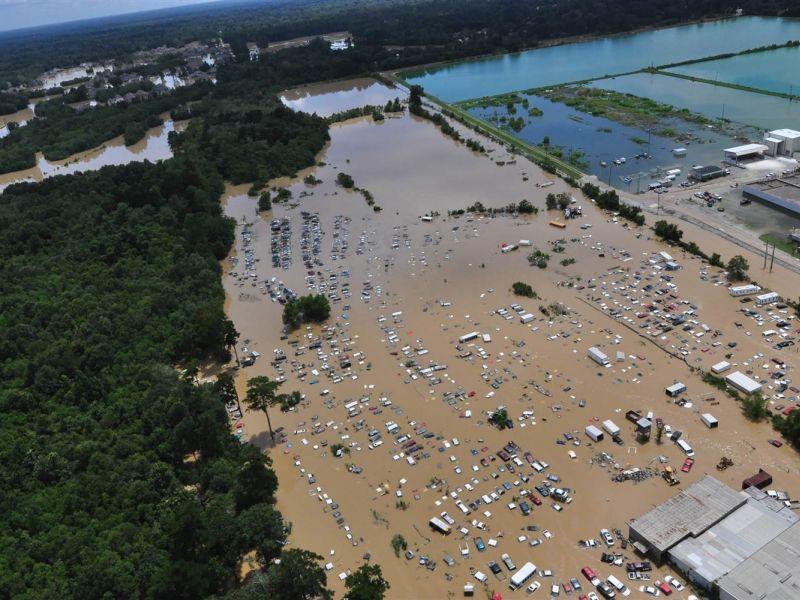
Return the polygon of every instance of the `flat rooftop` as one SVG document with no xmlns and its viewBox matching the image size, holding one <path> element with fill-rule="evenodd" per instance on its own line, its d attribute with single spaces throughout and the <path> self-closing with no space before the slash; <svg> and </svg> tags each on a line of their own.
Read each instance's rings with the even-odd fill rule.
<svg viewBox="0 0 800 600">
<path fill-rule="evenodd" d="M 761 183 L 753 184 L 743 187 L 743 195 L 767 205 L 777 208 L 794 215 L 800 215 L 800 176 L 796 175 L 784 177 Z"/>
<path fill-rule="evenodd" d="M 700 480 L 637 519 L 631 521 L 630 526 L 653 547 L 662 552 L 668 549 L 689 536 L 696 537 L 736 509 L 745 504 L 747 498 L 713 477 L 707 475 Z"/>
<path fill-rule="evenodd" d="M 693 570 L 697 576 L 709 583 L 714 581 L 730 572 L 784 531 L 800 520 L 791 509 L 756 488 L 749 488 L 741 493 L 746 499 L 746 504 L 739 508 L 699 536 L 685 539 L 670 550 L 669 554 L 685 568 Z"/>
<path fill-rule="evenodd" d="M 719 580 L 720 589 L 736 600 L 797 600 L 800 596 L 800 523 L 796 523 L 764 546 L 732 571 Z"/>
</svg>

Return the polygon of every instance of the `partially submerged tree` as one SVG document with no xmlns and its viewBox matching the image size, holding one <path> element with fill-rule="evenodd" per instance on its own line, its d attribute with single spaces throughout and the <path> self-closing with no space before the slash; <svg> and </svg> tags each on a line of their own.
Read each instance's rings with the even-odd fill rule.
<svg viewBox="0 0 800 600">
<path fill-rule="evenodd" d="M 383 578 L 381 568 L 379 565 L 364 564 L 345 578 L 345 585 L 347 589 L 346 596 L 348 600 L 383 600 L 387 591 L 391 585 Z"/>
<path fill-rule="evenodd" d="M 247 381 L 247 393 L 244 401 L 249 410 L 258 410 L 263 412 L 267 419 L 271 440 L 274 441 L 274 435 L 269 414 L 269 408 L 280 402 L 280 400 L 276 393 L 282 382 L 272 381 L 267 376 L 257 376 Z"/>
</svg>

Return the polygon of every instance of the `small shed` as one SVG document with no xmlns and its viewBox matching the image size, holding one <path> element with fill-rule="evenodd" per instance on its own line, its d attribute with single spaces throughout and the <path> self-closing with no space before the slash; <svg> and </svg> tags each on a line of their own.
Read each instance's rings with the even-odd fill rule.
<svg viewBox="0 0 800 600">
<path fill-rule="evenodd" d="M 758 473 L 744 480 L 742 484 L 742 489 L 746 489 L 749 487 L 755 487 L 759 489 L 763 489 L 767 486 L 772 484 L 773 480 L 771 475 L 760 467 Z"/>
</svg>

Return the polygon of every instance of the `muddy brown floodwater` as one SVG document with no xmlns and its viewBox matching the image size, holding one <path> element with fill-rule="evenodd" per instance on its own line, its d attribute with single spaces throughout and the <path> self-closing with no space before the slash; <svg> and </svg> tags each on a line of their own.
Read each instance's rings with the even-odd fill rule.
<svg viewBox="0 0 800 600">
<path fill-rule="evenodd" d="M 37 154 L 37 166 L 26 170 L 0 174 L 0 192 L 9 185 L 23 181 L 39 181 L 54 175 L 63 175 L 99 169 L 104 166 L 126 164 L 132 162 L 148 160 L 154 162 L 170 158 L 172 154 L 168 139 L 169 133 L 174 130 L 181 131 L 189 121 L 180 121 L 176 123 L 167 119 L 163 125 L 150 130 L 142 140 L 130 146 L 126 146 L 122 136 L 114 138 L 97 148 L 73 155 L 66 159 L 55 161 L 47 161 L 41 153 Z"/>
<path fill-rule="evenodd" d="M 554 577 L 534 577 L 546 586 L 578 577 L 583 566 L 624 579 L 624 568 L 600 563 L 601 549 L 580 549 L 579 539 L 598 538 L 600 528 L 627 530 L 626 523 L 708 473 L 736 488 L 761 466 L 774 475 L 776 488 L 800 497 L 800 460 L 790 447 L 775 448 L 766 441 L 776 435 L 767 424 L 747 422 L 734 401 L 702 381 L 689 367 L 708 368 L 725 357 L 740 370 L 764 381 L 771 409 L 796 402 L 789 389 L 781 393 L 770 376 L 778 367 L 769 359 L 779 355 L 790 380 L 797 362 L 797 346 L 777 352 L 762 334 L 781 318 L 798 325 L 788 312 L 761 306 L 754 317 L 743 314 L 738 300 L 730 297 L 718 271 L 649 237 L 649 230 L 629 228 L 556 180 L 484 139 L 489 155 L 476 154 L 441 134 L 433 124 L 406 115 L 375 123 L 363 118 L 335 125 L 317 167 L 271 185 L 288 187 L 293 199 L 260 216 L 246 186 L 228 187 L 224 207 L 237 222 L 237 245 L 223 265 L 228 312 L 240 332 L 239 355 L 259 354 L 254 365 L 239 370 L 236 384 L 242 397 L 248 377 L 286 378 L 282 391 L 301 390 L 306 400 L 290 412 L 270 412 L 280 442 L 269 451 L 279 478 L 278 507 L 292 526 L 290 545 L 315 551 L 325 558 L 329 586 L 341 595 L 344 575 L 368 560 L 380 564 L 391 585 L 388 598 L 460 598 L 464 584 L 475 583 L 477 598 L 498 590 L 506 597 L 525 597 L 525 591 L 508 591 L 509 571 L 501 564 L 504 580 L 493 577 L 486 563 L 509 553 L 518 568 L 529 560 Z M 332 298 L 332 316 L 324 326 L 305 326 L 281 340 L 281 304 L 275 300 L 284 285 L 298 294 L 320 291 Z M 672 441 L 637 443 L 625 411 L 650 411 L 683 434 L 698 453 L 690 473 L 680 472 L 685 457 Z M 497 207 L 529 199 L 541 212 L 528 217 L 447 217 L 447 211 L 480 202 Z M 543 210 L 546 193 L 572 192 L 584 213 L 561 230 L 547 224 L 558 215 Z M 549 497 L 524 517 L 518 505 L 551 474 L 573 499 L 556 511 Z M 610 479 L 622 469 L 661 469 L 660 456 L 679 471 L 680 486 L 670 488 L 661 477 L 616 483 Z M 550 466 L 540 474 L 526 463 L 511 473 L 494 454 L 510 441 Z M 747 256 L 760 284 L 796 297 L 798 276 L 779 270 L 762 274 L 757 257 Z M 662 332 L 645 306 L 655 303 L 663 310 L 693 310 L 691 328 Z M 236 426 L 244 442 L 269 447 L 264 414 L 248 412 Z M 683 223 L 684 237 L 728 257 L 741 249 Z M 584 427 L 609 418 L 620 427 L 623 444 L 587 439 Z M 341 170 L 370 192 L 383 211 L 375 213 L 360 194 L 335 185 Z M 515 427 L 503 432 L 487 424 L 487 413 L 505 405 Z M 456 521 L 447 537 L 430 529 L 427 520 L 444 512 Z M 665 395 L 663 389 L 678 379 L 689 387 L 680 405 Z M 659 251 L 669 251 L 683 267 L 665 279 Z M 516 298 L 509 289 L 515 281 L 529 282 L 540 298 Z M 547 269 L 529 266 L 526 255 L 535 248 L 551 254 Z M 590 346 L 599 346 L 613 361 L 604 369 L 585 357 Z M 494 493 L 498 497 L 464 516 L 455 501 L 471 502 Z M 400 534 L 415 558 L 396 557 L 390 544 Z M 526 325 L 509 306 L 516 301 L 536 317 Z M 709 431 L 698 418 L 703 411 L 715 414 L 721 426 Z M 531 246 L 503 254 L 501 244 L 530 240 Z M 546 316 L 540 309 L 557 302 L 568 314 Z M 724 455 L 735 465 L 721 472 L 714 467 Z M 474 331 L 488 336 L 462 343 L 457 338 Z M 485 587 L 471 575 L 475 569 L 490 575 Z M 307 186 L 302 179 L 311 172 L 321 183 Z M 419 217 L 434 210 L 441 214 L 424 223 Z M 346 449 L 342 457 L 333 456 L 334 443 Z M 479 536 L 488 547 L 479 553 L 474 542 Z M 419 563 L 423 555 L 436 565 L 432 570 Z M 271 246 L 274 237 L 278 267 L 273 266 Z"/>
</svg>

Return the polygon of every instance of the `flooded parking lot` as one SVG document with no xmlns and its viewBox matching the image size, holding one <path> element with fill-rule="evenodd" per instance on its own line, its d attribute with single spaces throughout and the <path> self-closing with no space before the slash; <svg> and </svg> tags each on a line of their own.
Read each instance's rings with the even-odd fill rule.
<svg viewBox="0 0 800 600">
<path fill-rule="evenodd" d="M 445 137 L 432 124 L 405 114 L 379 123 L 360 118 L 334 126 L 318 166 L 271 185 L 289 190 L 292 197 L 260 215 L 245 186 L 227 188 L 226 212 L 237 221 L 237 246 L 223 264 L 228 313 L 242 335 L 236 351 L 249 363 L 236 377 L 242 397 L 247 379 L 260 374 L 284 382 L 282 391 L 300 390 L 304 399 L 288 412 L 270 411 L 277 442 L 269 451 L 280 480 L 278 507 L 292 526 L 290 543 L 322 554 L 333 589 L 342 590 L 341 577 L 368 559 L 381 565 L 393 598 L 439 598 L 461 594 L 465 584 L 506 594 L 512 570 L 532 561 L 543 588 L 576 580 L 591 589 L 580 572 L 584 566 L 625 580 L 625 563 L 636 559 L 630 547 L 622 548 L 629 521 L 676 492 L 661 476 L 665 466 L 673 467 L 682 488 L 709 472 L 735 488 L 761 467 L 775 474 L 775 487 L 800 497 L 800 466 L 794 449 L 769 445 L 770 427 L 746 421 L 734 400 L 702 380 L 701 373 L 722 360 L 763 383 L 773 411 L 798 402 L 792 382 L 797 346 L 776 349 L 777 340 L 795 339 L 798 321 L 784 308 L 743 303 L 730 296 L 720 271 L 652 239 L 648 229 L 631 228 L 529 163 L 522 163 L 487 140 L 488 156 L 475 153 Z M 328 322 L 281 335 L 282 301 L 306 293 L 325 293 L 333 309 Z M 694 447 L 696 464 L 684 473 L 685 452 L 669 439 L 639 441 L 629 412 L 656 417 Z M 445 216 L 476 202 L 499 208 L 526 198 L 541 211 L 531 216 Z M 543 202 L 548 192 L 574 194 L 584 214 L 555 229 Z M 242 441 L 272 447 L 263 413 L 247 413 L 233 423 Z M 761 286 L 786 294 L 797 288 L 796 276 L 778 269 L 757 274 Z M 741 250 L 706 233 L 685 226 L 686 237 L 727 257 Z M 376 213 L 360 194 L 335 184 L 341 171 L 373 195 L 383 211 Z M 607 420 L 618 428 L 617 436 L 595 441 L 586 434 L 589 425 L 608 432 Z M 510 290 L 516 280 L 531 284 L 537 298 L 515 297 Z M 529 265 L 527 254 L 537 249 L 551 256 L 545 269 Z M 488 421 L 503 410 L 514 428 L 501 430 Z M 602 366 L 588 357 L 588 348 L 597 348 L 610 359 Z M 664 392 L 678 380 L 688 389 L 674 399 Z M 699 417 L 713 412 L 720 426 L 710 430 Z M 719 472 L 715 467 L 723 456 L 734 463 Z M 654 582 L 668 573 L 663 568 L 651 574 Z M 667 269 L 665 251 L 679 268 Z M 436 516 L 445 532 L 428 524 Z"/>
</svg>

